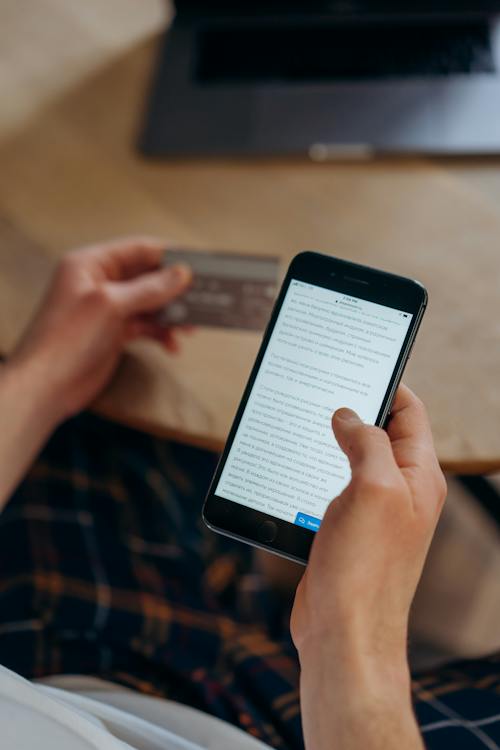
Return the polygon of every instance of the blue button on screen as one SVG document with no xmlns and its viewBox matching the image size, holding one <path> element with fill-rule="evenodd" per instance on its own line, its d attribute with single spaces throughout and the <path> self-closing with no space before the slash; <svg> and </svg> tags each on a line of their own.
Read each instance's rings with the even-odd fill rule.
<svg viewBox="0 0 500 750">
<path fill-rule="evenodd" d="M 321 520 L 312 516 L 299 512 L 295 519 L 294 524 L 306 528 L 315 532 L 319 530 L 321 522 Z"/>
</svg>

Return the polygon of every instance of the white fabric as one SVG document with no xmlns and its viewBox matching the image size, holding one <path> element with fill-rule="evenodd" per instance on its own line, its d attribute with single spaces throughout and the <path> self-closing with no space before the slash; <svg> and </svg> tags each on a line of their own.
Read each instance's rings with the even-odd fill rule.
<svg viewBox="0 0 500 750">
<path fill-rule="evenodd" d="M 97 679 L 85 677 L 53 677 L 38 683 L 32 683 L 0 666 L 0 733 L 2 750 L 270 750 L 267 746 L 229 724 L 194 709 L 169 701 L 141 695 L 135 692 Z"/>
</svg>

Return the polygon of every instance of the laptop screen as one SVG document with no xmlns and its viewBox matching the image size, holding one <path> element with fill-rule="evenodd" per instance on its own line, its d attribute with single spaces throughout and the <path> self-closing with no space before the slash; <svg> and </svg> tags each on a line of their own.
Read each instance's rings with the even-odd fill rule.
<svg viewBox="0 0 500 750">
<path fill-rule="evenodd" d="M 174 0 L 178 11 L 192 11 L 205 14 L 219 11 L 234 14 L 253 14 L 260 11 L 268 13 L 276 12 L 291 13 L 323 13 L 342 16 L 357 15 L 388 14 L 403 15 L 407 14 L 481 15 L 500 12 L 500 0 L 246 0 L 241 0 L 236 4 L 231 0 Z"/>
</svg>

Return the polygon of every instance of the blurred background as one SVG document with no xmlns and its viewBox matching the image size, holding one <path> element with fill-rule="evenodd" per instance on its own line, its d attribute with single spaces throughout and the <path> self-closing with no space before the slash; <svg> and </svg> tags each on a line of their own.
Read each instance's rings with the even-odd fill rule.
<svg viewBox="0 0 500 750">
<path fill-rule="evenodd" d="M 165 237 L 182 246 L 279 256 L 283 270 L 296 251 L 314 249 L 419 278 L 430 289 L 431 307 L 408 372 L 408 382 L 422 396 L 430 409 L 439 457 L 450 478 L 449 499 L 414 606 L 411 645 L 413 662 L 420 667 L 451 656 L 479 654 L 500 648 L 500 326 L 500 3 L 489 0 L 418 0 L 268 1 L 178 0 L 176 5 L 158 0 L 36 0 L 3 0 L 0 6 L 0 352 L 8 354 L 36 306 L 56 259 L 70 247 L 117 235 L 143 233 Z M 187 342 L 182 356 L 173 363 L 151 343 L 132 345 L 115 381 L 94 408 L 113 419 L 157 434 L 220 449 L 259 342 L 259 333 L 203 330 Z"/>
</svg>

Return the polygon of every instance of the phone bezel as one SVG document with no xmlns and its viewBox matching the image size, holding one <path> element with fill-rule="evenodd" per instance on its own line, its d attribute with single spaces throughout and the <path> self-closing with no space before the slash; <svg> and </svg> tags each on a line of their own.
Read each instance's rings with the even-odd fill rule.
<svg viewBox="0 0 500 750">
<path fill-rule="evenodd" d="M 214 491 L 217 485 L 277 320 L 284 299 L 292 280 L 298 280 L 398 309 L 412 314 L 413 318 L 399 355 L 376 421 L 377 425 L 383 426 L 389 414 L 395 394 L 407 362 L 427 304 L 428 297 L 426 289 L 417 281 L 312 251 L 307 251 L 299 254 L 292 260 L 279 293 L 254 364 L 205 501 L 202 513 L 204 521 L 212 530 L 301 563 L 307 562 L 315 532 L 216 495 Z M 276 535 L 272 542 L 263 541 L 262 530 L 267 521 L 276 527 Z"/>
</svg>

